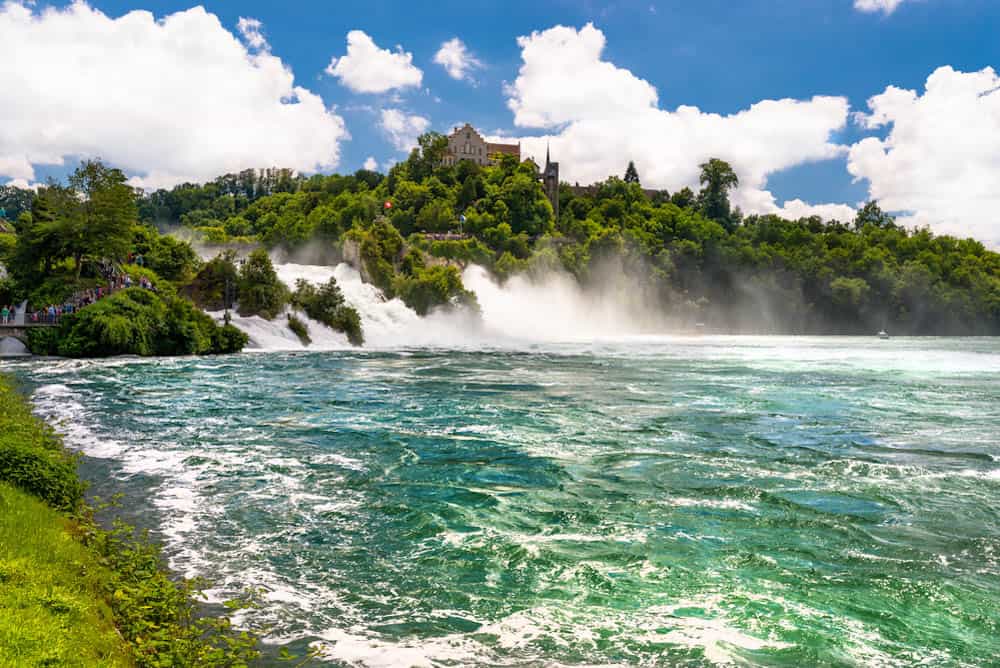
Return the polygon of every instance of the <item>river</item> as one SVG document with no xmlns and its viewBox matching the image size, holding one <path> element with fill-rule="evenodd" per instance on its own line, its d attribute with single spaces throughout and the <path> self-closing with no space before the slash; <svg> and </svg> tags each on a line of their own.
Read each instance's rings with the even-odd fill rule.
<svg viewBox="0 0 1000 668">
<path fill-rule="evenodd" d="M 7 364 L 32 393 L 36 408 L 88 456 L 83 471 L 113 479 L 126 493 L 125 507 L 148 507 L 176 571 L 212 578 L 211 596 L 221 601 L 249 587 L 263 588 L 262 607 L 244 613 L 244 623 L 268 627 L 269 643 L 315 643 L 327 653 L 320 665 L 400 666 L 489 665 L 984 665 L 1000 654 L 1000 340 L 759 337 L 580 336 L 571 341 L 534 340 L 527 329 L 503 345 L 493 338 L 404 345 L 369 327 L 379 346 L 351 350 L 330 339 L 328 351 L 273 350 L 216 358 L 19 361 Z M 402 313 L 403 329 L 439 326 L 410 320 Z"/>
</svg>

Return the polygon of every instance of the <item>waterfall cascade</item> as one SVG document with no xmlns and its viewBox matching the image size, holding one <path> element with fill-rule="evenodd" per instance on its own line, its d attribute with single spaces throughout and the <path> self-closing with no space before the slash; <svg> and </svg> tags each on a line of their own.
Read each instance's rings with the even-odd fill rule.
<svg viewBox="0 0 1000 668">
<path fill-rule="evenodd" d="M 476 294 L 482 311 L 481 319 L 465 312 L 434 313 L 422 318 L 397 298 L 387 299 L 378 288 L 362 281 L 358 271 L 346 263 L 331 266 L 285 263 L 274 265 L 280 280 L 293 289 L 299 279 L 319 286 L 334 277 L 347 300 L 360 314 L 367 348 L 436 347 L 459 348 L 514 347 L 525 344 L 582 341 L 642 333 L 634 316 L 614 298 L 586 293 L 571 276 L 552 274 L 539 280 L 517 275 L 501 285 L 481 266 L 469 266 L 462 275 L 465 286 Z M 271 322 L 258 317 L 232 317 L 232 323 L 250 335 L 252 348 L 266 350 L 333 350 L 351 348 L 344 335 L 297 313 L 308 326 L 313 343 L 306 348 L 288 328 L 285 313 Z"/>
</svg>

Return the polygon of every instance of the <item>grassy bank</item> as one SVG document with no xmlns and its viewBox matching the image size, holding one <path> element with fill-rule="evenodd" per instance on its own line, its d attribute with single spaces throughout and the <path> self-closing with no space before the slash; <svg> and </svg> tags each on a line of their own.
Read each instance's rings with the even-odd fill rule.
<svg viewBox="0 0 1000 668">
<path fill-rule="evenodd" d="M 28 405 L 6 376 L 0 375 L 0 666 L 184 666 L 229 667 L 244 666 L 257 656 L 255 638 L 232 630 L 228 617 L 200 617 L 195 600 L 198 582 L 174 581 L 165 570 L 157 546 L 121 524 L 108 531 L 97 526 L 83 499 L 84 486 L 76 474 L 75 458 L 64 450 L 60 439 L 31 413 Z"/>
<path fill-rule="evenodd" d="M 114 624 L 112 611 L 104 598 L 109 574 L 97 555 L 74 536 L 76 528 L 74 523 L 36 498 L 5 483 L 0 483 L 0 666 L 131 666 L 129 653 Z"/>
</svg>

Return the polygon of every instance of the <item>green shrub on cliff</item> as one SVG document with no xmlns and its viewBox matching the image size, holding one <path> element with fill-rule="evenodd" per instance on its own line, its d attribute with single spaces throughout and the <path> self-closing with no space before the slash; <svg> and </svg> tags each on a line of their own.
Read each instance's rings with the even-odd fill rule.
<svg viewBox="0 0 1000 668">
<path fill-rule="evenodd" d="M 288 325 L 289 329 L 298 337 L 303 346 L 307 346 L 311 344 L 312 341 L 307 324 L 302 320 L 293 314 L 289 313 L 287 317 Z"/>
<path fill-rule="evenodd" d="M 357 310 L 347 304 L 335 279 L 331 277 L 327 283 L 318 287 L 302 280 L 298 281 L 291 301 L 311 318 L 347 335 L 348 339 L 352 345 L 359 346 L 363 344 L 364 340 L 360 316 Z"/>
<path fill-rule="evenodd" d="M 479 307 L 475 295 L 464 288 L 459 271 L 453 266 L 438 265 L 416 270 L 412 276 L 397 276 L 394 285 L 396 294 L 411 308 L 421 316 L 425 315 L 435 307 L 467 307 L 478 313 Z"/>
<path fill-rule="evenodd" d="M 212 311 L 218 311 L 231 306 L 231 302 L 235 297 L 235 293 L 238 280 L 238 272 L 235 262 L 235 252 L 229 251 L 218 255 L 211 260 L 203 264 L 191 282 L 186 287 L 184 291 L 199 307 Z"/>
<path fill-rule="evenodd" d="M 250 253 L 240 268 L 237 286 L 240 316 L 258 315 L 269 320 L 275 318 L 287 305 L 289 298 L 288 289 L 278 278 L 267 252 L 261 248 Z"/>
<path fill-rule="evenodd" d="M 117 293 L 64 318 L 61 325 L 57 353 L 69 357 L 95 357 L 130 354 L 146 356 L 153 355 L 215 354 L 238 352 L 248 341 L 247 336 L 230 325 L 220 326 L 186 299 L 173 296 L 162 296 L 142 288 L 132 288 Z"/>
</svg>

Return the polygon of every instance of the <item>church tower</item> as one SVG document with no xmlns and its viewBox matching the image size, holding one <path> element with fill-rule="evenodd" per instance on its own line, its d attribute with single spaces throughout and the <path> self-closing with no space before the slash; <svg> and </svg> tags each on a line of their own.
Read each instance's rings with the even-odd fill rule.
<svg viewBox="0 0 1000 668">
<path fill-rule="evenodd" d="M 543 189 L 552 206 L 556 221 L 559 221 L 559 163 L 550 161 L 550 152 L 547 144 L 546 159 L 545 165 L 542 176 Z"/>
</svg>

